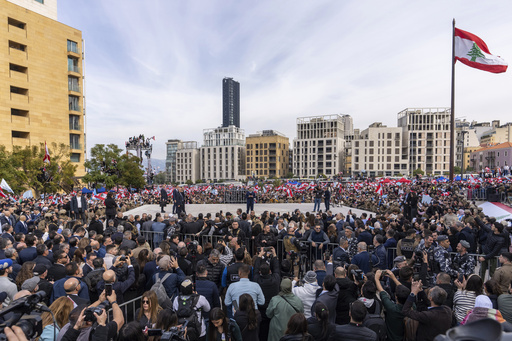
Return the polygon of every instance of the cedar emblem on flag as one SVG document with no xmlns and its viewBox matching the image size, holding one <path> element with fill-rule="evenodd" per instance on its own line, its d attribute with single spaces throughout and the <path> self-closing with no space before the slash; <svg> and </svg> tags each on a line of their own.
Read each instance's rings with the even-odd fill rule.
<svg viewBox="0 0 512 341">
<path fill-rule="evenodd" d="M 492 55 L 484 41 L 477 36 L 471 33 L 456 28 L 454 29 L 455 51 L 455 59 L 471 67 L 494 73 L 502 73 L 507 70 L 508 64 L 505 60 L 498 56 Z"/>
<path fill-rule="evenodd" d="M 43 160 L 44 163 L 46 163 L 46 162 L 50 164 L 50 156 L 46 142 L 45 140 L 45 154 Z"/>
</svg>

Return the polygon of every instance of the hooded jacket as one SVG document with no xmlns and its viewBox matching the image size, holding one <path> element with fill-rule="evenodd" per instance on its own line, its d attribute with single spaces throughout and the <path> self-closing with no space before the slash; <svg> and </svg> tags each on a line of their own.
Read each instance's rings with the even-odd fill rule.
<svg viewBox="0 0 512 341">
<path fill-rule="evenodd" d="M 321 288 L 316 282 L 312 283 L 306 283 L 302 286 L 295 286 L 295 281 L 293 281 L 292 293 L 296 296 L 302 301 L 304 309 L 304 314 L 306 319 L 312 316 L 311 309 L 316 299 L 316 291 Z"/>
</svg>

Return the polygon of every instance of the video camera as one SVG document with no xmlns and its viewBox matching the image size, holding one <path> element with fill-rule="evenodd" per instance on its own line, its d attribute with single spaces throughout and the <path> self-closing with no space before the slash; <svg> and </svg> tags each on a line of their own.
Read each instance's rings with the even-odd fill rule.
<svg viewBox="0 0 512 341">
<path fill-rule="evenodd" d="M 94 316 L 94 313 L 98 314 L 96 315 L 100 315 L 102 314 L 102 310 L 107 308 L 109 306 L 109 302 L 108 301 L 104 301 L 96 307 L 91 307 L 85 310 L 84 315 L 84 321 L 89 322 L 93 322 L 94 324 L 97 320 L 96 316 Z"/>
<path fill-rule="evenodd" d="M 353 269 L 352 268 L 351 273 L 354 277 L 354 279 L 361 283 L 362 282 L 364 281 L 364 274 L 363 270 L 359 269 Z"/>
<path fill-rule="evenodd" d="M 0 318 L 10 313 L 13 315 L 8 315 L 9 319 L 0 325 L 0 340 L 8 340 L 4 332 L 5 327 L 11 327 L 15 325 L 21 328 L 28 339 L 32 339 L 38 337 L 42 332 L 42 318 L 38 315 L 32 315 L 33 311 L 42 312 L 50 312 L 49 308 L 42 304 L 46 295 L 45 291 L 40 291 L 34 294 L 20 298 L 12 302 L 6 307 L 0 311 Z"/>
<path fill-rule="evenodd" d="M 161 336 L 159 341 L 186 341 L 185 335 L 186 327 L 188 323 L 188 321 L 187 321 L 180 327 L 171 327 L 168 331 L 164 331 L 160 329 L 149 329 L 147 330 L 148 334 L 147 333 L 148 337 L 151 336 Z"/>
<path fill-rule="evenodd" d="M 309 248 L 308 244 L 300 241 L 298 238 L 294 237 L 293 236 L 290 240 L 291 243 L 298 249 L 300 253 L 307 253 Z"/>
</svg>

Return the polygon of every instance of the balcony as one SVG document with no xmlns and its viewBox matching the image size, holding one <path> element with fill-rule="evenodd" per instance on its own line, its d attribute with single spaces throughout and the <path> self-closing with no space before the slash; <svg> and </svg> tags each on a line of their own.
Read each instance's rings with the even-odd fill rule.
<svg viewBox="0 0 512 341">
<path fill-rule="evenodd" d="M 19 103 L 28 104 L 29 102 L 29 96 L 27 95 L 19 94 L 10 92 L 11 100 L 15 103 Z"/>
<path fill-rule="evenodd" d="M 69 126 L 69 130 L 71 130 L 82 131 L 81 125 L 77 123 L 71 123 L 70 121 Z"/>
<path fill-rule="evenodd" d="M 13 80 L 25 83 L 28 81 L 28 77 L 26 73 L 14 71 L 15 70 L 10 70 L 10 79 Z M 22 85 L 25 86 L 26 86 L 26 84 Z"/>
<path fill-rule="evenodd" d="M 30 122 L 28 115 L 26 116 L 11 115 L 11 121 L 13 125 L 14 126 L 18 129 L 24 129 L 28 130 Z"/>
<path fill-rule="evenodd" d="M 70 111 L 74 111 L 81 112 L 81 107 L 78 105 L 69 105 L 69 109 Z"/>
<path fill-rule="evenodd" d="M 77 73 L 80 74 L 80 68 L 78 66 L 72 65 L 68 65 L 68 71 L 71 72 Z"/>
<path fill-rule="evenodd" d="M 27 62 L 27 52 L 16 48 L 10 47 L 9 49 L 10 61 L 17 62 L 17 64 L 22 64 Z"/>
<path fill-rule="evenodd" d="M 81 144 L 79 143 L 71 143 L 70 145 L 70 149 L 75 150 L 81 150 L 82 148 Z"/>
<path fill-rule="evenodd" d="M 80 93 L 81 95 L 81 90 L 79 86 L 74 84 L 72 85 L 68 85 L 68 91 L 73 92 Z"/>
<path fill-rule="evenodd" d="M 14 146 L 18 146 L 23 147 L 30 146 L 30 139 L 28 138 L 24 138 L 12 137 L 12 142 Z"/>
<path fill-rule="evenodd" d="M 8 26 L 9 33 L 9 37 L 12 38 L 17 41 L 22 41 L 22 42 L 26 41 L 27 37 L 27 33 L 26 29 L 20 28 L 10 24 Z"/>
</svg>

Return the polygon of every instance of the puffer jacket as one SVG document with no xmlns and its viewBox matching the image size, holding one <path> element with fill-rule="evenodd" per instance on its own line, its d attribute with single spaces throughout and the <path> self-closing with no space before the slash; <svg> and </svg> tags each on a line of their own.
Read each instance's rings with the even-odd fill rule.
<svg viewBox="0 0 512 341">
<path fill-rule="evenodd" d="M 311 309 L 316 299 L 316 291 L 322 288 L 315 282 L 314 284 L 306 283 L 302 286 L 295 286 L 296 282 L 294 280 L 292 283 L 292 293 L 296 296 L 303 302 L 304 310 L 304 314 L 307 320 L 307 318 L 311 317 Z"/>
</svg>

